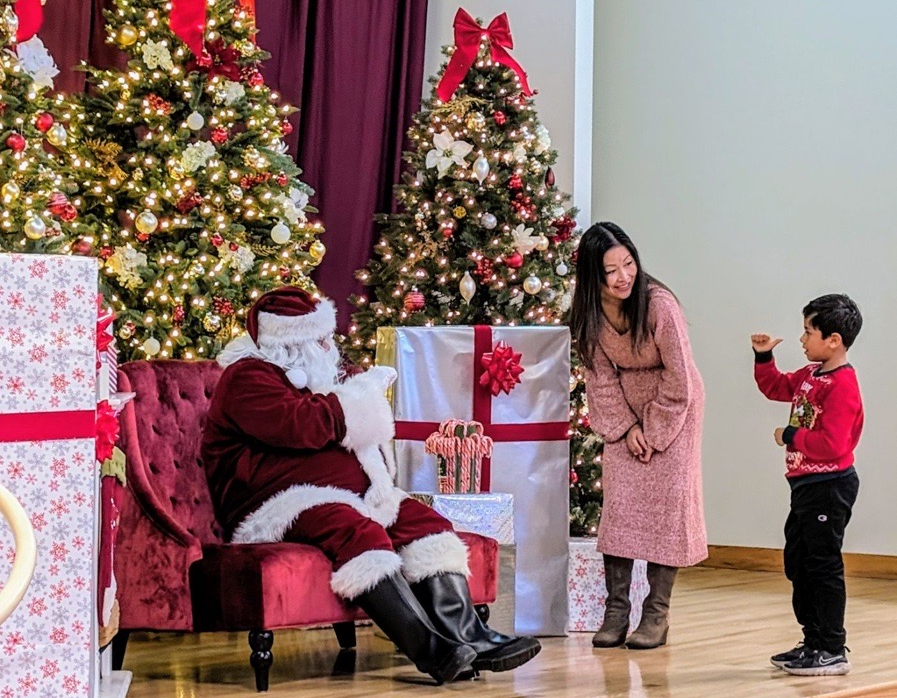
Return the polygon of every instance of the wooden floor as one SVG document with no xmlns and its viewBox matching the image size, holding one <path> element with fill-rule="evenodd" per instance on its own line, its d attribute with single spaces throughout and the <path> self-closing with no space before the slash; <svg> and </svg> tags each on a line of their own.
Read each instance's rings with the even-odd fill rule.
<svg viewBox="0 0 897 698">
<path fill-rule="evenodd" d="M 475 682 L 436 687 L 368 628 L 360 629 L 357 656 L 339 666 L 337 644 L 331 632 L 320 630 L 276 633 L 270 695 L 316 698 L 327 696 L 429 696 L 450 694 L 493 697 L 610 698 L 694 698 L 713 695 L 722 698 L 800 698 L 846 691 L 897 681 L 897 581 L 849 578 L 847 624 L 853 671 L 844 677 L 792 677 L 768 664 L 768 655 L 791 647 L 800 637 L 791 613 L 789 585 L 780 574 L 695 568 L 683 571 L 674 590 L 670 642 L 665 648 L 643 652 L 620 649 L 593 650 L 588 633 L 574 634 L 566 638 L 545 638 L 540 656 L 512 673 L 485 674 Z M 129 698 L 218 698 L 256 695 L 244 634 L 167 635 L 135 634 L 130 641 L 124 668 L 134 672 Z M 892 695 L 885 688 L 865 695 Z"/>
</svg>

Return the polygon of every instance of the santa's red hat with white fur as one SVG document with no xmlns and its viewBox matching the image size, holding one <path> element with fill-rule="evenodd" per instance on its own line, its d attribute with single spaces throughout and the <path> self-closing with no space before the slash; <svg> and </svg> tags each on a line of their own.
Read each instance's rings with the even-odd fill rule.
<svg viewBox="0 0 897 698">
<path fill-rule="evenodd" d="M 283 286 L 266 293 L 252 306 L 247 315 L 246 328 L 249 335 L 258 346 L 292 345 L 304 341 L 316 341 L 330 337 L 336 329 L 336 313 L 334 305 L 329 299 L 320 298 L 299 287 L 291 286 Z"/>
</svg>

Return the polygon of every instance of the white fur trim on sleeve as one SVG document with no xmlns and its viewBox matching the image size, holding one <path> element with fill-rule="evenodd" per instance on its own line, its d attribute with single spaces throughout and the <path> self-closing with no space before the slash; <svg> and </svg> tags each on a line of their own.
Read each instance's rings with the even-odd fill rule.
<svg viewBox="0 0 897 698">
<path fill-rule="evenodd" d="M 383 393 L 371 380 L 365 380 L 363 374 L 335 387 L 334 392 L 337 396 L 344 414 L 346 434 L 341 444 L 346 448 L 357 452 L 362 448 L 386 443 L 394 437 L 395 429 L 391 406 Z"/>
<path fill-rule="evenodd" d="M 328 486 L 295 485 L 272 497 L 250 514 L 239 524 L 232 537 L 232 543 L 255 543 L 280 541 L 301 513 L 317 505 L 340 503 L 349 505 L 365 516 L 371 517 L 370 509 L 359 496 L 349 491 Z"/>
<path fill-rule="evenodd" d="M 336 325 L 336 313 L 335 306 L 330 299 L 321 299 L 311 313 L 295 316 L 277 315 L 272 313 L 258 312 L 258 336 L 260 345 L 294 344 L 298 341 L 323 339 L 328 337 L 334 332 Z"/>
<path fill-rule="evenodd" d="M 362 553 L 349 561 L 332 574 L 330 585 L 333 592 L 344 599 L 351 600 L 372 589 L 383 580 L 399 571 L 402 565 L 402 560 L 395 552 L 384 550 L 373 550 Z"/>
<path fill-rule="evenodd" d="M 459 573 L 469 577 L 468 549 L 462 540 L 453 532 L 444 532 L 427 536 L 412 542 L 399 551 L 403 563 L 402 572 L 409 583 L 414 583 L 438 574 L 451 573 Z"/>
</svg>

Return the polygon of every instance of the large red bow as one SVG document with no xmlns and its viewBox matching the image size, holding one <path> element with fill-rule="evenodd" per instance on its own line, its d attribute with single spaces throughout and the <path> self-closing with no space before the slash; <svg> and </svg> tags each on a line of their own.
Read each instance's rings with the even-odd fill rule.
<svg viewBox="0 0 897 698">
<path fill-rule="evenodd" d="M 181 39 L 193 53 L 197 57 L 202 55 L 203 47 L 203 39 L 207 17 L 207 9 L 206 0 L 172 0 L 172 8 L 169 21 L 169 25 L 173 33 Z"/>
<path fill-rule="evenodd" d="M 22 42 L 27 41 L 37 34 L 41 27 L 43 22 L 43 8 L 41 0 L 17 0 L 14 7 L 14 10 L 19 22 L 16 34 L 16 42 Z"/>
<path fill-rule="evenodd" d="M 97 461 L 102 463 L 112 456 L 114 445 L 118 438 L 119 424 L 114 410 L 110 405 L 108 401 L 104 400 L 97 404 L 96 419 L 96 453 Z"/>
<path fill-rule="evenodd" d="M 529 88 L 525 71 L 506 50 L 514 47 L 506 12 L 496 16 L 484 30 L 463 8 L 459 8 L 454 19 L 454 28 L 455 50 L 441 81 L 437 88 L 437 97 L 444 102 L 449 101 L 475 61 L 478 54 L 481 38 L 489 38 L 492 60 L 506 66 L 516 73 L 521 82 L 523 94 L 528 96 L 533 93 Z"/>
<path fill-rule="evenodd" d="M 488 387 L 492 395 L 496 396 L 503 390 L 507 395 L 517 384 L 522 382 L 519 376 L 525 369 L 519 364 L 523 354 L 514 352 L 513 348 L 504 341 L 499 341 L 491 353 L 483 353 L 481 360 L 482 365 L 486 370 L 480 375 L 479 386 Z"/>
</svg>

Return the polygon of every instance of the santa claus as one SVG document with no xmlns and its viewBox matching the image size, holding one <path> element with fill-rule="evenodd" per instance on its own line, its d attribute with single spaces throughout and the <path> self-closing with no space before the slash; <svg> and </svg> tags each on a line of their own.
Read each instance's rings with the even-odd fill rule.
<svg viewBox="0 0 897 698">
<path fill-rule="evenodd" d="M 335 310 L 333 304 L 296 287 L 283 287 L 263 295 L 249 311 L 246 323 L 248 335 L 233 340 L 217 359 L 225 368 L 213 396 L 203 438 L 202 455 L 218 517 L 234 543 L 290 541 L 318 546 L 334 564 L 331 587 L 336 594 L 360 606 L 421 671 L 444 683 L 473 670 L 506 671 L 522 664 L 538 654 L 541 645 L 533 638 L 503 636 L 484 625 L 476 613 L 467 588 L 467 550 L 448 520 L 394 486 L 395 469 L 388 445 L 394 434 L 394 423 L 385 390 L 397 376 L 392 368 L 377 367 L 364 372 L 342 369 L 339 352 L 333 341 Z"/>
</svg>

